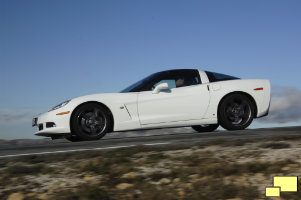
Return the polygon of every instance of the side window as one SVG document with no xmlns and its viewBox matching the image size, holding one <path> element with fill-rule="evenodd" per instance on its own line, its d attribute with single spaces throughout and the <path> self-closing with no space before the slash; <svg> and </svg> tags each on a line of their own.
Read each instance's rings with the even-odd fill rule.
<svg viewBox="0 0 301 200">
<path fill-rule="evenodd" d="M 199 84 L 201 83 L 199 75 L 199 72 L 196 70 L 177 70 L 173 71 L 170 71 L 162 73 L 161 76 L 156 78 L 151 85 L 151 89 L 153 90 L 156 86 L 162 83 L 167 83 L 169 87 L 169 89 L 176 88 L 193 85 Z"/>
<path fill-rule="evenodd" d="M 154 90 L 156 86 L 162 83 L 167 83 L 168 85 L 168 87 L 169 89 L 176 88 L 176 84 L 175 80 L 169 79 L 165 80 L 162 80 L 158 82 L 153 85 L 152 90 Z"/>
<path fill-rule="evenodd" d="M 201 83 L 198 71 L 196 70 L 191 70 L 187 71 L 174 71 L 176 72 L 175 75 L 176 86 L 177 88 L 180 87 L 195 85 L 199 84 Z"/>
<path fill-rule="evenodd" d="M 210 82 L 224 81 L 228 80 L 232 80 L 239 79 L 239 78 L 223 74 L 212 72 L 206 71 L 206 73 Z"/>
</svg>

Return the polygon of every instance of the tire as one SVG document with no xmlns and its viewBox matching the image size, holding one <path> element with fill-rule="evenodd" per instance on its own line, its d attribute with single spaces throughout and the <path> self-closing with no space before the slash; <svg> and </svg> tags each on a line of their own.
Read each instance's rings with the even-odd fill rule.
<svg viewBox="0 0 301 200">
<path fill-rule="evenodd" d="M 211 124 L 207 125 L 200 125 L 192 126 L 192 130 L 193 129 L 198 132 L 211 132 L 216 130 L 219 126 L 219 124 Z"/>
<path fill-rule="evenodd" d="M 228 130 L 241 130 L 246 128 L 250 125 L 253 120 L 255 111 L 255 106 L 253 102 L 246 96 L 242 94 L 234 94 L 227 96 L 221 103 L 219 107 L 218 114 L 218 120 L 220 125 L 224 128 Z"/>
<path fill-rule="evenodd" d="M 71 120 L 71 132 L 72 136 L 67 140 L 73 141 L 72 140 L 78 141 L 79 140 L 97 140 L 105 136 L 108 131 L 109 131 L 110 127 L 111 119 L 109 115 L 110 112 L 102 106 L 96 103 L 88 103 L 81 106 L 77 109 L 75 111 L 72 115 Z"/>
</svg>

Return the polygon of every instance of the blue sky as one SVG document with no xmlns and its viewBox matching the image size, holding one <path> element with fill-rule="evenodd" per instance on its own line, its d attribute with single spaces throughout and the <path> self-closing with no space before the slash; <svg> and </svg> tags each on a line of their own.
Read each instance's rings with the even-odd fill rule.
<svg viewBox="0 0 301 200">
<path fill-rule="evenodd" d="M 301 89 L 300 81 L 301 67 L 301 2 L 296 0 L 284 1 L 271 0 L 259 1 L 253 0 L 247 1 L 235 0 L 181 1 L 154 1 L 110 0 L 106 1 L 76 0 L 26 0 L 0 0 L 0 89 L 1 93 L 0 98 L 0 139 L 31 138 L 34 131 L 30 126 L 32 116 L 36 112 L 43 111 L 67 99 L 87 94 L 106 92 L 118 92 L 137 80 L 157 71 L 174 68 L 197 68 L 220 72 L 245 78 L 266 78 L 271 80 L 273 86 L 295 88 L 298 93 Z M 11 119 L 12 116 L 16 116 L 23 120 Z M 287 123 L 295 125 L 296 121 Z M 13 115 L 7 117 L 4 113 Z"/>
</svg>

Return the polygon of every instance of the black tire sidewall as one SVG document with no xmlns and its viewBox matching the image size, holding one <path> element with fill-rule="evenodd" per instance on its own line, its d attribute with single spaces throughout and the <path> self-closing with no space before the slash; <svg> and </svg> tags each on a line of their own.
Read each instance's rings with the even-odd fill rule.
<svg viewBox="0 0 301 200">
<path fill-rule="evenodd" d="M 255 106 L 253 102 L 245 95 L 241 94 L 233 94 L 228 96 L 222 101 L 218 111 L 218 119 L 219 123 L 224 129 L 231 130 L 242 130 L 248 127 L 252 122 L 254 117 L 255 111 Z M 247 101 L 250 106 L 251 111 L 251 115 L 248 121 L 243 125 L 235 125 L 230 121 L 228 119 L 225 112 L 224 112 L 226 108 L 227 104 L 228 101 L 232 99 L 232 98 L 241 99 Z"/>
<path fill-rule="evenodd" d="M 83 105 L 82 105 L 78 108 L 75 111 L 72 115 L 70 123 L 71 125 L 71 129 L 72 135 L 73 135 L 81 140 L 97 140 L 105 136 L 108 131 L 110 127 L 111 119 L 110 119 L 108 111 L 102 106 L 96 103 L 87 103 Z M 76 119 L 79 114 L 84 111 L 92 108 L 97 108 L 101 110 L 105 115 L 106 121 L 106 126 L 102 133 L 97 135 L 89 135 L 81 131 Z"/>
</svg>

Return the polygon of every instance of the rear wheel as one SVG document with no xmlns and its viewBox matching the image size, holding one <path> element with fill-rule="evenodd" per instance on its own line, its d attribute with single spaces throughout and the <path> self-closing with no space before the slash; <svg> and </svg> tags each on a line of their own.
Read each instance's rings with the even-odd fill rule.
<svg viewBox="0 0 301 200">
<path fill-rule="evenodd" d="M 109 112 L 102 106 L 96 103 L 88 103 L 81 106 L 76 110 L 72 116 L 71 121 L 71 130 L 72 134 L 71 138 L 66 138 L 71 141 L 88 140 L 96 140 L 102 138 L 109 131 L 111 120 L 109 114 Z"/>
<path fill-rule="evenodd" d="M 192 130 L 193 129 L 198 132 L 210 132 L 214 131 L 218 128 L 219 124 L 210 124 L 206 125 L 200 125 L 192 126 Z"/>
<path fill-rule="evenodd" d="M 218 111 L 219 123 L 222 127 L 228 130 L 241 130 L 246 128 L 250 125 L 253 120 L 254 116 L 255 105 L 253 103 L 247 96 L 240 94 L 234 94 L 228 96 L 222 101 Z"/>
</svg>

